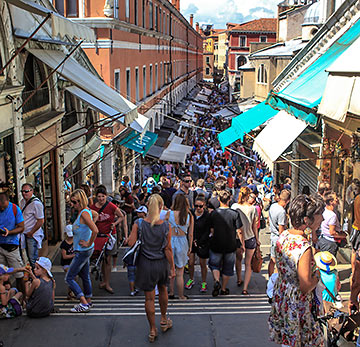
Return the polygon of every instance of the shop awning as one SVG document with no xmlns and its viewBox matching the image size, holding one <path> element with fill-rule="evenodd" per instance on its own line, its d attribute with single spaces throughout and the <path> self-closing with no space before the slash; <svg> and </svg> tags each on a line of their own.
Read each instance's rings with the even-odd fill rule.
<svg viewBox="0 0 360 347">
<path fill-rule="evenodd" d="M 232 119 L 232 123 L 231 127 L 222 132 L 218 136 L 219 142 L 223 149 L 227 146 L 236 141 L 240 139 L 243 140 L 244 135 L 264 123 L 271 118 L 275 116 L 278 112 L 264 102 L 262 102 L 249 110 Z"/>
<path fill-rule="evenodd" d="M 118 112 L 126 115 L 124 123 L 127 127 L 138 117 L 136 106 L 122 96 L 103 82 L 99 77 L 93 74 L 80 65 L 76 60 L 71 57 L 69 57 L 57 72 L 75 85 L 109 106 Z M 63 51 L 54 50 L 32 49 L 28 49 L 29 52 L 50 67 L 54 69 L 61 64 L 61 62 L 67 57 Z"/>
<path fill-rule="evenodd" d="M 356 115 L 360 115 L 360 102 L 359 98 L 360 92 L 360 65 L 358 59 L 360 52 L 360 39 L 357 39 L 350 48 L 339 57 L 327 70 L 329 73 L 324 94 L 319 107 L 318 113 L 334 120 L 344 122 L 347 114 L 349 112 Z"/>
<path fill-rule="evenodd" d="M 152 145 L 157 141 L 158 135 L 154 133 L 147 131 L 143 136 L 139 133 L 135 131 L 132 131 L 127 137 L 118 142 L 119 145 L 126 147 L 135 151 L 140 154 L 144 157 L 147 153 Z"/>
<path fill-rule="evenodd" d="M 347 30 L 342 36 L 327 49 L 325 53 L 319 54 L 319 58 L 315 61 L 297 78 L 279 93 L 269 95 L 268 102 L 275 108 L 279 110 L 285 110 L 296 117 L 304 120 L 311 125 L 316 125 L 317 121 L 317 115 L 310 113 L 312 109 L 314 114 L 320 103 L 326 86 L 328 75 L 327 69 L 356 41 L 360 34 L 360 21 L 357 21 L 354 25 Z"/>
<path fill-rule="evenodd" d="M 190 146 L 183 145 L 172 141 L 166 149 L 165 149 L 160 157 L 160 160 L 172 162 L 177 162 L 185 164 L 186 158 L 192 151 L 192 147 Z"/>
<path fill-rule="evenodd" d="M 253 150 L 256 151 L 271 171 L 273 171 L 273 162 L 276 161 L 287 148 L 304 130 L 307 126 L 306 122 L 298 119 L 289 114 L 285 111 L 281 111 L 272 119 L 271 119 L 264 129 L 259 134 L 255 139 L 253 146 Z"/>
<path fill-rule="evenodd" d="M 208 105 L 196 102 L 192 102 L 191 104 L 199 108 L 208 109 L 211 107 Z"/>
<path fill-rule="evenodd" d="M 32 23 L 28 23 L 29 18 L 27 13 L 43 17 L 45 17 L 50 14 L 51 16 L 51 29 L 53 38 L 64 38 L 67 36 L 71 38 L 80 39 L 85 41 L 94 42 L 97 40 L 94 32 L 90 27 L 76 23 L 47 8 L 29 0 L 6 0 L 10 5 L 14 5 L 16 7 L 11 9 L 12 19 L 15 35 L 18 33 L 29 34 L 34 30 L 29 29 L 29 25 L 40 24 L 32 18 Z"/>
<path fill-rule="evenodd" d="M 214 116 L 218 116 L 226 118 L 230 118 L 236 116 L 236 114 L 232 111 L 227 108 L 224 108 L 222 109 L 212 115 Z"/>
<path fill-rule="evenodd" d="M 89 166 L 90 165 L 100 158 L 100 152 L 101 148 L 102 140 L 98 135 L 94 135 L 90 140 L 85 146 L 83 150 L 83 154 L 85 162 L 85 166 Z"/>
</svg>

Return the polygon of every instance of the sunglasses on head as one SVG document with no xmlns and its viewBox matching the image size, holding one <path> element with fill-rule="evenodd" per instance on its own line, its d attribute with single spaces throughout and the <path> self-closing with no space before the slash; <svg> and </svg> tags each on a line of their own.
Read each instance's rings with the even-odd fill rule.
<svg viewBox="0 0 360 347">
<path fill-rule="evenodd" d="M 29 190 L 21 190 L 22 193 L 28 193 L 32 191 L 32 189 L 27 189 Z"/>
</svg>

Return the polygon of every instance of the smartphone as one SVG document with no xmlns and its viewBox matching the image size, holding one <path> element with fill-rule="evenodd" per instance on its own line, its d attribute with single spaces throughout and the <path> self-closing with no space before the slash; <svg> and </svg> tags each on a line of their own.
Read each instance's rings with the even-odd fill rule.
<svg viewBox="0 0 360 347">
<path fill-rule="evenodd" d="M 0 228 L 0 235 L 5 235 L 6 233 L 6 231 Z"/>
</svg>

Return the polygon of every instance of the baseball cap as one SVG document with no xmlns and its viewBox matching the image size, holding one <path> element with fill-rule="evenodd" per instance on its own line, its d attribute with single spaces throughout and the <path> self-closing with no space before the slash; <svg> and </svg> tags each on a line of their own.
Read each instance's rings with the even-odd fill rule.
<svg viewBox="0 0 360 347">
<path fill-rule="evenodd" d="M 136 208 L 136 212 L 143 213 L 147 214 L 148 212 L 147 207 L 145 206 L 140 206 L 137 210 Z"/>
<path fill-rule="evenodd" d="M 6 274 L 12 273 L 14 270 L 14 268 L 9 268 L 4 265 L 0 264 L 0 276 Z"/>
<path fill-rule="evenodd" d="M 51 260 L 45 257 L 40 257 L 36 262 L 37 264 L 47 271 L 48 275 L 52 278 L 53 278 L 53 276 L 50 270 L 51 270 L 52 265 Z"/>
<path fill-rule="evenodd" d="M 64 232 L 65 232 L 68 237 L 73 237 L 72 225 L 66 225 L 65 228 Z"/>
</svg>

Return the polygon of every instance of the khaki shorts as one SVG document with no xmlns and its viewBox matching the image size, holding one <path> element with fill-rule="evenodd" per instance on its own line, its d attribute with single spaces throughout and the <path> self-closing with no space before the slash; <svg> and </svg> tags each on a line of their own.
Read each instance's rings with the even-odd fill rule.
<svg viewBox="0 0 360 347">
<path fill-rule="evenodd" d="M 24 267 L 23 261 L 22 260 L 20 254 L 19 248 L 18 248 L 11 252 L 6 251 L 6 250 L 1 247 L 0 248 L 0 264 L 2 264 L 10 268 L 19 268 Z M 14 274 L 15 278 L 23 278 L 24 276 L 23 272 L 18 272 Z"/>
</svg>

